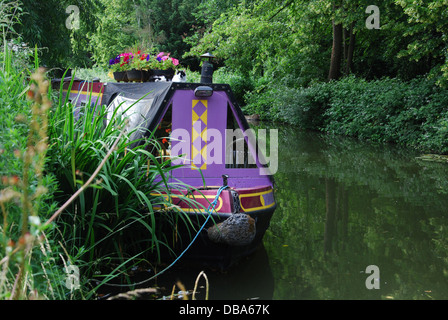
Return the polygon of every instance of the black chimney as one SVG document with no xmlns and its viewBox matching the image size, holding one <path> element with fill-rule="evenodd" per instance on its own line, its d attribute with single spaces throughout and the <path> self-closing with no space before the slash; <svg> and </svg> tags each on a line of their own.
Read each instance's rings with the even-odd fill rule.
<svg viewBox="0 0 448 320">
<path fill-rule="evenodd" d="M 201 73 L 201 83 L 207 84 L 211 84 L 213 81 L 213 74 L 214 70 L 213 69 L 213 65 L 211 62 L 212 59 L 216 57 L 209 53 L 207 53 L 200 56 L 202 58 L 208 59 L 208 61 L 206 60 L 203 61 Z"/>
</svg>

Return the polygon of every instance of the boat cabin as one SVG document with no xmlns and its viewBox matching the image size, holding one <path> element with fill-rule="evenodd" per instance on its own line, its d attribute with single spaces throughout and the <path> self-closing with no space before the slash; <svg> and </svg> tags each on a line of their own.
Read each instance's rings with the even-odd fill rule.
<svg viewBox="0 0 448 320">
<path fill-rule="evenodd" d="M 171 157 L 173 165 L 183 164 L 180 168 L 171 171 L 169 178 L 170 183 L 174 184 L 178 182 L 199 189 L 192 195 L 206 207 L 216 197 L 219 186 L 228 185 L 227 189 L 221 192 L 213 215 L 215 222 L 222 222 L 236 214 L 242 214 L 251 218 L 256 231 L 251 243 L 236 244 L 225 240 L 207 244 L 209 252 L 215 252 L 219 246 L 233 247 L 240 256 L 252 251 L 260 244 L 276 206 L 274 197 L 273 180 L 262 154 L 257 149 L 256 139 L 234 97 L 230 86 L 226 84 L 166 82 L 118 83 L 87 82 L 80 79 L 74 79 L 69 92 L 68 79 L 64 80 L 65 95 L 69 94 L 69 100 L 79 106 L 93 106 L 97 103 L 109 106 L 111 113 L 116 109 L 129 118 L 129 130 L 135 130 L 131 138 L 151 137 L 157 139 L 163 150 L 162 156 Z M 185 204 L 181 204 L 182 210 L 189 214 L 203 214 Z M 204 255 L 204 249 L 196 250 L 196 255 Z"/>
</svg>

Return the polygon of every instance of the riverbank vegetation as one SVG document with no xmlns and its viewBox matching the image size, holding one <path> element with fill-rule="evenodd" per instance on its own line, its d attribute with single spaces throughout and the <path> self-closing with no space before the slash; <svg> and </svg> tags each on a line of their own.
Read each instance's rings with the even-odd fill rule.
<svg viewBox="0 0 448 320">
<path fill-rule="evenodd" d="M 448 79 L 448 57 L 446 33 L 448 25 L 443 18 L 448 4 L 433 0 L 389 0 L 378 3 L 362 0 L 346 2 L 338 0 L 206 0 L 173 0 L 168 2 L 159 0 L 78 0 L 74 2 L 47 0 L 36 4 L 30 1 L 23 1 L 22 9 L 27 14 L 15 25 L 20 39 L 31 46 L 40 48 L 42 62 L 50 67 L 90 68 L 103 79 L 107 73 L 108 60 L 129 47 L 140 47 L 170 52 L 189 70 L 189 79 L 195 82 L 200 66 L 199 55 L 209 51 L 216 55 L 215 68 L 226 77 L 216 77 L 215 81 L 230 80 L 238 100 L 248 114 L 257 113 L 265 120 L 288 122 L 301 128 L 353 136 L 367 140 L 392 142 L 418 148 L 425 152 L 447 153 L 448 147 L 443 137 L 447 127 L 443 107 Z M 44 13 L 54 20 L 51 27 L 40 18 Z M 75 24 L 71 14 L 77 12 L 79 24 Z M 69 5 L 75 5 L 78 11 L 69 11 Z M 53 38 L 58 32 L 59 41 Z"/>
<path fill-rule="evenodd" d="M 124 290 L 135 288 L 129 281 L 130 275 L 143 268 L 154 270 L 160 261 L 162 252 L 172 253 L 173 240 L 182 241 L 176 233 L 177 226 L 185 224 L 193 231 L 195 226 L 170 202 L 170 189 L 183 187 L 178 183 L 174 186 L 169 185 L 165 176 L 177 166 L 171 166 L 170 161 L 153 155 L 162 149 L 153 139 L 131 141 L 132 132 L 126 132 L 124 127 L 127 120 L 116 114 L 108 114 L 104 105 L 95 105 L 91 110 L 75 110 L 73 104 L 62 96 L 58 87 L 53 88 L 46 69 L 42 69 L 37 46 L 33 51 L 26 45 L 17 46 L 19 37 L 11 26 L 20 9 L 20 2 L 2 3 L 1 20 L 4 24 L 0 58 L 0 216 L 0 299 L 90 299 L 98 297 L 98 290 L 102 285 L 114 283 Z M 166 208 L 166 214 L 155 215 L 153 205 Z M 194 200 L 184 199 L 194 205 Z"/>
<path fill-rule="evenodd" d="M 448 149 L 446 107 L 447 60 L 446 39 L 442 36 L 448 25 L 441 18 L 448 4 L 437 1 L 420 1 L 390 0 L 375 4 L 370 1 L 317 1 L 267 1 L 241 2 L 225 11 L 200 38 L 190 38 L 194 44 L 188 55 L 196 55 L 204 51 L 211 50 L 222 59 L 229 70 L 252 80 L 247 87 L 244 101 L 246 114 L 258 113 L 263 119 L 286 122 L 304 129 L 317 130 L 331 134 L 347 135 L 377 142 L 393 142 L 417 148 L 425 152 L 447 153 Z"/>
<path fill-rule="evenodd" d="M 11 64 L 13 54 L 4 44 L 0 60 L 0 82 L 2 92 L 8 92 L 1 101 L 0 116 L 2 124 L 0 132 L 0 154 L 1 172 L 0 209 L 2 220 L 0 228 L 0 299 L 88 299 L 96 296 L 98 288 L 116 278 L 128 279 L 129 271 L 137 265 L 141 267 L 159 261 L 162 248 L 171 248 L 170 241 L 162 229 L 172 225 L 185 224 L 193 228 L 190 222 L 176 208 L 171 206 L 169 188 L 165 176 L 172 168 L 169 160 L 157 158 L 145 149 L 158 147 L 151 140 L 135 147 L 129 138 L 133 132 L 123 132 L 125 120 L 117 115 L 108 116 L 104 105 L 78 113 L 74 111 L 73 105 L 60 97 L 58 92 L 52 92 L 44 68 L 38 68 L 38 62 L 27 70 L 19 70 Z M 155 217 L 152 205 L 165 207 L 172 213 Z"/>
<path fill-rule="evenodd" d="M 414 148 L 423 152 L 448 153 L 448 94 L 447 90 L 437 85 L 435 80 L 420 77 L 407 81 L 396 78 L 384 78 L 380 80 L 367 80 L 353 76 L 349 76 L 337 81 L 321 83 L 304 88 L 271 87 L 269 93 L 254 99 L 246 108 L 247 112 L 262 114 L 266 118 L 289 123 L 303 129 L 316 130 L 330 134 L 354 137 L 375 142 L 386 142 L 395 143 Z"/>
</svg>

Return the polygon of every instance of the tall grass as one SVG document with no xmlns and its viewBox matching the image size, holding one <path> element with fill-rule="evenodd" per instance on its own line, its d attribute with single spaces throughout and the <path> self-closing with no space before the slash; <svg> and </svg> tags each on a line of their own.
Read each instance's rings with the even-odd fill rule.
<svg viewBox="0 0 448 320">
<path fill-rule="evenodd" d="M 46 134 L 47 126 L 46 114 L 50 104 L 45 92 L 49 84 L 44 78 L 41 70 L 30 77 L 29 69 L 34 67 L 26 63 L 23 52 L 12 52 L 10 45 L 14 39 L 7 41 L 14 32 L 12 26 L 20 11 L 19 1 L 0 1 L 0 22 L 2 38 L 2 49 L 0 53 L 0 213 L 1 220 L 0 231 L 0 299 L 65 298 L 65 290 L 60 290 L 58 285 L 65 276 L 64 271 L 54 262 L 59 258 L 58 251 L 53 250 L 54 246 L 47 236 L 52 231 L 44 228 L 41 222 L 55 209 L 55 204 L 52 200 L 52 195 L 56 185 L 54 177 L 43 172 L 45 158 L 48 142 Z M 39 65 L 35 56 L 36 66 Z M 19 70 L 18 65 L 23 66 Z"/>
<path fill-rule="evenodd" d="M 172 188 L 189 188 L 180 183 L 170 184 L 168 178 L 171 171 L 178 167 L 171 165 L 171 160 L 156 156 L 158 145 L 154 140 L 148 139 L 137 144 L 129 139 L 132 132 L 125 132 L 126 119 L 117 114 L 111 116 L 107 106 L 98 105 L 80 110 L 78 118 L 75 106 L 62 96 L 62 92 L 52 92 L 43 70 L 39 69 L 31 78 L 31 83 L 26 73 L 12 67 L 11 53 L 5 46 L 0 73 L 0 89 L 2 93 L 0 101 L 0 161 L 1 167 L 0 210 L 3 219 L 0 229 L 0 299 L 88 299 L 94 297 L 99 286 L 128 274 L 129 269 L 142 261 L 159 262 L 162 249 L 171 251 L 172 239 L 178 239 L 178 224 L 185 224 L 189 230 L 194 230 L 194 223 L 172 203 L 171 192 Z M 72 265 L 79 269 L 79 287 L 73 288 L 68 285 L 72 279 L 68 273 Z M 154 213 L 153 206 L 165 208 L 163 213 Z M 57 95 L 52 107 L 48 97 Z M 183 197 L 185 201 L 197 206 L 193 200 Z M 124 276 L 125 283 L 131 281 Z"/>
<path fill-rule="evenodd" d="M 12 63 L 12 53 L 4 42 L 3 51 L 0 55 L 1 60 L 0 77 L 0 120 L 2 124 L 0 128 L 0 166 L 1 170 L 0 197 L 0 212 L 2 216 L 2 223 L 0 230 L 0 299 L 61 298 L 65 294 L 51 283 L 59 283 L 65 273 L 54 263 L 59 252 L 52 250 L 52 244 L 47 235 L 51 230 L 45 229 L 41 221 L 46 218 L 55 207 L 51 194 L 55 188 L 54 176 L 44 174 L 44 164 L 48 145 L 47 132 L 47 113 L 50 103 L 46 94 L 48 83 L 45 79 L 41 70 L 32 75 L 29 82 L 26 71 L 16 70 Z"/>
<path fill-rule="evenodd" d="M 117 114 L 111 116 L 107 106 L 98 105 L 80 110 L 79 117 L 75 115 L 75 106 L 62 97 L 62 90 L 53 93 L 44 70 L 39 68 L 37 50 L 20 64 L 15 63 L 17 52 L 13 52 L 6 41 L 6 34 L 11 31 L 9 22 L 15 17 L 19 2 L 10 1 L 11 7 L 2 6 L 7 2 L 0 1 L 0 22 L 3 26 L 3 49 L 0 53 L 0 280 L 0 299 L 88 299 L 94 297 L 99 286 L 128 273 L 129 269 L 142 260 L 159 261 L 162 249 L 171 251 L 172 239 L 177 239 L 178 224 L 185 224 L 189 230 L 194 230 L 194 223 L 173 204 L 170 190 L 174 188 L 189 189 L 181 183 L 170 184 L 167 177 L 177 166 L 171 166 L 171 160 L 155 156 L 161 154 L 159 145 L 150 138 L 137 145 L 129 139 L 131 132 L 125 131 L 126 119 Z M 195 207 L 199 205 L 187 197 L 180 197 Z M 165 208 L 164 212 L 157 214 L 152 206 Z M 79 269 L 72 278 L 71 267 Z M 34 66 L 28 62 L 34 58 Z"/>
<path fill-rule="evenodd" d="M 170 172 L 180 166 L 171 166 L 171 160 L 155 155 L 162 154 L 159 144 L 151 139 L 132 141 L 129 138 L 134 131 L 128 131 L 114 148 L 109 157 L 105 157 L 121 133 L 126 129 L 127 119 L 118 114 L 112 113 L 107 106 L 92 103 L 91 99 L 86 103 L 87 107 L 77 110 L 74 104 L 63 98 L 61 89 L 57 103 L 50 116 L 50 128 L 49 133 L 51 144 L 48 161 L 48 170 L 54 174 L 59 184 L 60 193 L 56 195 L 59 202 L 66 202 L 68 197 L 78 191 L 93 174 L 98 171 L 92 187 L 82 192 L 76 200 L 72 202 L 57 220 L 62 236 L 60 240 L 74 264 L 84 266 L 83 274 L 89 279 L 100 279 L 99 283 L 109 281 L 142 260 L 159 261 L 162 249 L 171 251 L 170 236 L 166 231 L 177 234 L 178 224 L 185 224 L 189 230 L 194 230 L 194 223 L 176 206 L 172 204 L 171 189 L 186 189 L 190 188 L 180 183 L 168 183 Z M 181 200 L 189 202 L 193 206 L 199 206 L 193 199 L 181 196 Z M 165 213 L 155 213 L 152 207 L 161 207 L 166 209 Z M 104 270 L 115 270 L 112 275 Z M 101 169 L 97 170 L 103 161 Z"/>
</svg>

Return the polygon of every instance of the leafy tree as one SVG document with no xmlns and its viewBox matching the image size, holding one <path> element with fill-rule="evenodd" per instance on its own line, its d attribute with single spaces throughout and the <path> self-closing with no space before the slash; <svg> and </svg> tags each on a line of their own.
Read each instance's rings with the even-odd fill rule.
<svg viewBox="0 0 448 320">
<path fill-rule="evenodd" d="M 320 24 L 318 18 L 319 12 L 303 9 L 304 3 L 297 1 L 285 3 L 278 1 L 260 1 L 250 3 L 242 2 L 237 6 L 231 8 L 214 22 L 211 28 L 186 55 L 195 56 L 207 51 L 213 51 L 215 55 L 224 60 L 226 65 L 236 71 L 257 77 L 267 77 L 275 79 L 286 78 L 299 84 L 304 85 L 314 78 L 323 79 L 324 70 L 322 62 L 327 60 L 329 34 L 327 25 Z"/>
<path fill-rule="evenodd" d="M 42 49 L 42 53 L 41 60 L 43 64 L 50 67 L 59 66 L 67 61 L 71 54 L 70 49 L 69 31 L 65 25 L 65 19 L 69 16 L 65 15 L 66 1 L 48 0 L 40 1 L 22 0 L 23 15 L 21 17 L 20 23 L 16 26 L 16 30 L 21 36 L 24 42 L 28 43 L 30 47 L 36 46 Z"/>
<path fill-rule="evenodd" d="M 72 57 L 71 66 L 92 67 L 94 63 L 92 59 L 92 52 L 96 45 L 90 41 L 89 35 L 92 35 L 96 30 L 97 24 L 97 20 L 96 18 L 97 14 L 101 8 L 97 0 L 77 0 L 68 2 L 71 5 L 76 5 L 79 9 L 80 20 L 79 21 L 79 28 L 74 28 L 70 29 L 70 38 Z M 66 20 L 68 15 L 66 11 Z"/>
<path fill-rule="evenodd" d="M 89 35 L 94 59 L 99 65 L 106 65 L 109 59 L 127 48 L 137 46 L 141 48 L 170 52 L 172 56 L 181 57 L 183 53 L 189 49 L 190 45 L 183 41 L 185 37 L 192 33 L 191 29 L 194 24 L 195 19 L 192 13 L 200 3 L 200 1 L 172 0 L 168 1 L 154 0 L 135 0 L 131 1 L 117 0 L 96 0 L 99 4 L 99 9 L 94 13 L 97 20 L 96 30 Z"/>
<path fill-rule="evenodd" d="M 93 58 L 97 64 L 106 66 L 108 61 L 127 48 L 135 44 L 138 38 L 134 7 L 127 0 L 99 0 L 100 9 L 95 14 L 97 21 L 95 32 L 91 33 L 89 37 L 93 53 Z"/>
<path fill-rule="evenodd" d="M 22 0 L 20 8 L 23 12 L 15 26 L 15 29 L 22 39 L 29 47 L 33 47 L 37 46 L 40 50 L 40 57 L 42 64 L 48 67 L 72 67 L 77 65 L 90 66 L 90 45 L 86 35 L 94 31 L 95 23 L 94 14 L 98 8 L 96 0 L 75 0 L 71 1 L 65 0 L 44 0 L 38 1 Z M 65 12 L 69 5 L 75 5 L 79 10 L 79 28 L 67 28 L 67 22 L 70 12 Z"/>
<path fill-rule="evenodd" d="M 396 0 L 395 2 L 403 8 L 404 13 L 408 16 L 407 27 L 403 35 L 411 39 L 410 43 L 400 52 L 401 56 L 410 58 L 411 60 L 424 62 L 431 67 L 431 73 L 438 78 L 438 83 L 446 86 L 448 83 L 448 52 L 447 48 L 448 42 L 446 35 L 448 31 L 448 0 L 439 0 L 435 1 L 431 0 Z"/>
<path fill-rule="evenodd" d="M 139 10 L 149 18 L 150 23 L 150 27 L 152 34 L 153 44 L 159 51 L 170 52 L 172 56 L 180 58 L 184 53 L 190 49 L 191 45 L 183 40 L 193 34 L 196 23 L 196 19 L 193 14 L 201 4 L 202 1 L 198 0 L 141 0 Z"/>
</svg>

